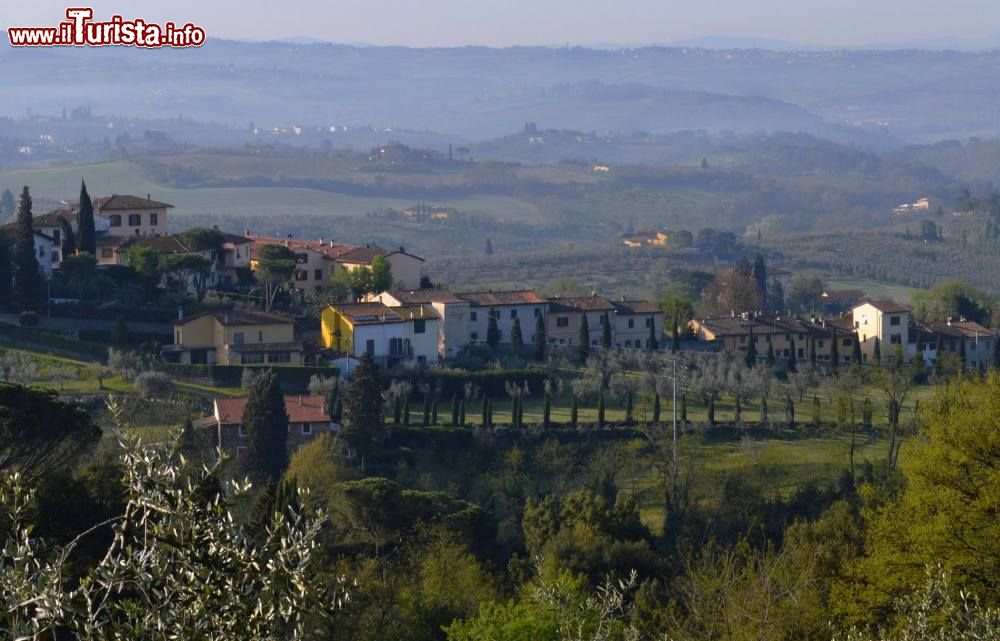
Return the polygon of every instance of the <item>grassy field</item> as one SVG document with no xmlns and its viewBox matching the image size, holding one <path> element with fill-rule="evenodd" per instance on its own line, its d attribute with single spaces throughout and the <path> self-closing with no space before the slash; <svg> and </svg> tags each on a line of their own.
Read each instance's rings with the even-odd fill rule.
<svg viewBox="0 0 1000 641">
<path fill-rule="evenodd" d="M 891 299 L 904 304 L 909 304 L 914 293 L 922 290 L 901 285 L 865 279 L 856 279 L 842 278 L 832 275 L 824 274 L 823 279 L 827 287 L 833 289 L 858 289 L 864 291 L 870 297 L 874 299 Z"/>
<path fill-rule="evenodd" d="M 167 202 L 175 206 L 171 213 L 173 231 L 196 224 L 207 216 L 212 219 L 227 218 L 243 227 L 273 231 L 276 221 L 286 217 L 363 216 L 366 212 L 380 208 L 404 209 L 414 204 L 414 199 L 356 196 L 313 189 L 282 187 L 255 187 L 178 189 L 162 186 L 150 181 L 136 164 L 125 162 L 111 162 L 82 166 L 32 169 L 0 172 L 0 188 L 8 187 L 17 194 L 23 185 L 29 186 L 35 198 L 44 197 L 71 201 L 78 197 L 81 177 L 85 179 L 92 196 L 115 193 L 141 195 L 150 194 L 153 199 Z M 525 223 L 540 222 L 541 214 L 534 205 L 511 197 L 486 195 L 433 201 L 435 205 L 453 207 L 461 211 L 495 218 L 500 221 L 515 220 Z M 329 236 L 337 236 L 336 230 L 331 230 Z"/>
</svg>

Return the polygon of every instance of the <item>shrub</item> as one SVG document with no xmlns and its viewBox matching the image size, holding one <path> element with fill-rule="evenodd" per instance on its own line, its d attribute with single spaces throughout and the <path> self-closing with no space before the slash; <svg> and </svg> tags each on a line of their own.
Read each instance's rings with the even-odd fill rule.
<svg viewBox="0 0 1000 641">
<path fill-rule="evenodd" d="M 172 379 L 166 374 L 162 372 L 152 371 L 145 371 L 136 376 L 133 384 L 137 392 L 142 396 L 148 398 L 163 398 L 171 395 L 174 390 L 174 384 Z"/>
<path fill-rule="evenodd" d="M 19 317 L 19 323 L 21 327 L 31 328 L 39 326 L 39 319 L 37 313 L 30 311 L 23 311 Z"/>
</svg>

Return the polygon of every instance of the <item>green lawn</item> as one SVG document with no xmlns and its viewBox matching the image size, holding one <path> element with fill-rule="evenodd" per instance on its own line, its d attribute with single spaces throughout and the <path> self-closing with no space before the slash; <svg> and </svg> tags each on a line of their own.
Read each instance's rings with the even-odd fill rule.
<svg viewBox="0 0 1000 641">
<path fill-rule="evenodd" d="M 914 293 L 922 290 L 901 285 L 866 279 L 858 279 L 842 278 L 835 275 L 823 275 L 825 286 L 831 289 L 858 289 L 864 291 L 870 297 L 874 299 L 890 299 L 905 304 L 909 304 Z"/>
</svg>

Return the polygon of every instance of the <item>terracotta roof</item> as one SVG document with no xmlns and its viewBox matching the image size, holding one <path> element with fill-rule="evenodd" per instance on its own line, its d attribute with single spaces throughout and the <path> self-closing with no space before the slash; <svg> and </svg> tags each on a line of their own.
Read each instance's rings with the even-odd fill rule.
<svg viewBox="0 0 1000 641">
<path fill-rule="evenodd" d="M 431 307 L 420 305 L 405 305 L 398 307 L 389 307 L 378 301 L 374 302 L 346 304 L 331 306 L 334 310 L 348 318 L 354 325 L 369 325 L 406 322 L 412 318 L 435 319 L 439 318 Z"/>
<path fill-rule="evenodd" d="M 978 323 L 973 321 L 953 321 L 947 322 L 927 323 L 926 329 L 936 334 L 942 334 L 952 336 L 962 336 L 968 338 L 974 338 L 979 337 L 984 338 L 996 336 L 997 332 L 985 327 Z"/>
<path fill-rule="evenodd" d="M 358 264 L 370 264 L 375 257 L 381 256 L 385 257 L 395 254 L 405 255 L 425 263 L 425 259 L 407 252 L 402 246 L 397 250 L 387 250 L 377 246 L 371 245 L 367 245 L 362 247 L 357 247 L 340 255 L 337 259 L 340 262 L 344 262 Z"/>
<path fill-rule="evenodd" d="M 529 304 L 545 304 L 547 301 L 532 290 L 514 290 L 510 291 L 494 291 L 455 293 L 458 297 L 471 303 L 478 306 L 495 306 Z"/>
<path fill-rule="evenodd" d="M 446 303 L 444 304 L 464 303 L 468 302 L 447 290 L 435 288 L 428 288 L 426 289 L 409 290 L 393 289 L 386 292 L 401 303 L 406 304 Z"/>
<path fill-rule="evenodd" d="M 105 211 L 147 209 L 174 208 L 170 204 L 130 195 L 115 195 L 97 198 L 92 198 L 94 209 L 102 212 Z"/>
<path fill-rule="evenodd" d="M 615 306 L 605 298 L 595 295 L 582 297 L 550 298 L 548 301 L 553 311 L 615 311 Z"/>
<path fill-rule="evenodd" d="M 870 304 L 883 313 L 901 313 L 910 311 L 909 307 L 891 300 L 869 300 L 864 303 Z"/>
<path fill-rule="evenodd" d="M 834 322 L 818 321 L 814 322 L 793 317 L 758 317 L 754 319 L 744 319 L 739 316 L 734 317 L 727 316 L 713 318 L 697 319 L 697 322 L 718 336 L 731 336 L 748 335 L 752 327 L 753 335 L 760 335 L 794 333 L 807 333 L 817 336 L 828 336 L 832 334 L 839 336 L 849 336 L 854 334 L 853 328 L 848 328 Z"/>
<path fill-rule="evenodd" d="M 138 246 L 147 247 L 155 251 L 159 254 L 174 254 L 195 253 L 191 249 L 176 236 L 131 236 L 119 240 L 119 248 L 124 249 L 134 246 Z"/>
<path fill-rule="evenodd" d="M 63 217 L 71 224 L 75 222 L 76 218 L 76 212 L 70 209 L 57 209 L 45 214 L 33 217 L 33 223 L 35 226 L 50 227 L 59 227 L 59 217 Z"/>
<path fill-rule="evenodd" d="M 277 315 L 263 312 L 247 310 L 221 310 L 206 312 L 185 318 L 172 321 L 172 325 L 183 325 L 205 316 L 212 315 L 220 324 L 227 326 L 278 324 L 291 324 L 293 320 Z"/>
<path fill-rule="evenodd" d="M 624 300 L 619 302 L 613 302 L 615 309 L 618 314 L 628 315 L 633 314 L 644 314 L 657 313 L 661 311 L 657 306 L 644 300 Z"/>
<path fill-rule="evenodd" d="M 330 241 L 313 241 L 273 237 L 254 236 L 249 239 L 255 245 L 281 245 L 286 246 L 294 251 L 305 249 L 319 253 L 330 259 L 335 259 L 344 254 L 357 249 L 357 245 L 341 244 L 337 244 Z M 251 255 L 256 255 L 253 251 Z"/>
<path fill-rule="evenodd" d="M 223 240 L 223 243 L 237 245 L 247 244 L 253 241 L 249 238 L 242 235 L 225 232 L 221 232 Z"/>
<path fill-rule="evenodd" d="M 330 422 L 331 418 L 326 412 L 324 397 L 317 395 L 307 395 L 301 396 L 285 395 L 285 410 L 290 423 L 323 422 Z M 247 404 L 247 398 L 217 398 L 213 401 L 215 414 L 221 424 L 240 424 Z"/>
</svg>

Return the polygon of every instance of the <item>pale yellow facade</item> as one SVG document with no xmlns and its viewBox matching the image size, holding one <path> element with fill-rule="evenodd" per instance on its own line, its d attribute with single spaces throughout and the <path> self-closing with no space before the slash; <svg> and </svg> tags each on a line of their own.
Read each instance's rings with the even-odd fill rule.
<svg viewBox="0 0 1000 641">
<path fill-rule="evenodd" d="M 218 312 L 200 315 L 184 321 L 175 322 L 173 329 L 174 344 L 163 348 L 164 360 L 186 364 L 296 366 L 303 364 L 303 352 L 301 344 L 295 341 L 293 321 L 276 322 L 273 316 L 246 312 Z M 272 318 L 262 322 L 254 322 L 253 316 Z"/>
</svg>

